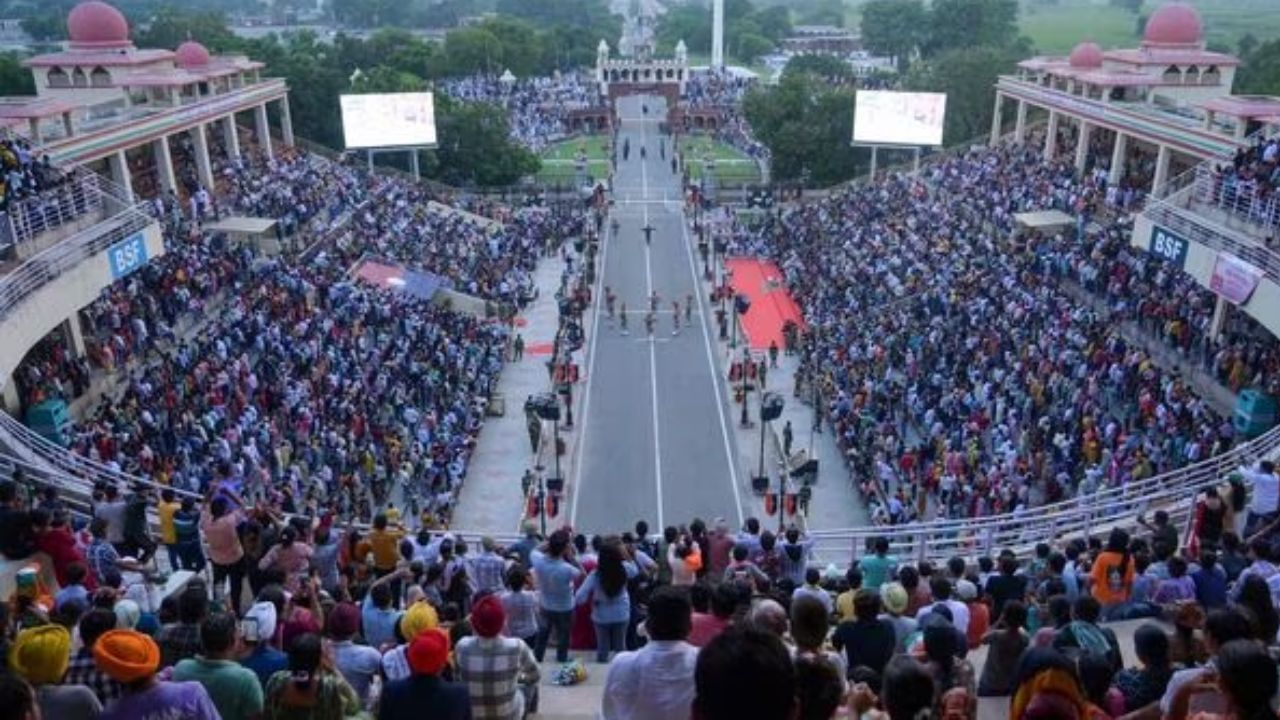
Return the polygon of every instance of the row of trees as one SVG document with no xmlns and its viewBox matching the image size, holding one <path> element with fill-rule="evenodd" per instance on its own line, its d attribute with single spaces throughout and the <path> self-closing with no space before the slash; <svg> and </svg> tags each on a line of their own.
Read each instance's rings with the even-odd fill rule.
<svg viewBox="0 0 1280 720">
<path fill-rule="evenodd" d="M 997 75 L 1013 70 L 1017 61 L 1031 54 L 1031 43 L 1018 33 L 1018 0 L 933 0 L 927 6 L 923 0 L 871 0 L 862 6 L 862 39 L 869 52 L 896 59 L 902 89 L 947 93 L 948 103 L 944 140 L 947 145 L 968 142 L 989 128 Z M 758 88 L 749 95 L 743 109 L 760 139 L 770 147 L 773 157 L 773 176 L 782 180 L 809 180 L 820 185 L 849 179 L 866 170 L 868 152 L 850 148 L 855 99 L 849 65 L 834 58 L 820 59 L 799 57 L 789 63 L 778 86 Z"/>
<path fill-rule="evenodd" d="M 791 10 L 783 5 L 758 8 L 749 0 L 725 0 L 725 25 L 724 48 L 727 55 L 744 64 L 750 64 L 773 50 L 782 39 L 790 34 L 792 29 Z M 712 13 L 708 2 L 696 2 L 671 7 L 663 17 L 656 31 L 656 39 L 659 52 L 670 53 L 679 40 L 684 40 L 690 52 L 697 54 L 710 54 L 712 40 Z M 815 7 L 814 12 L 826 13 L 831 18 L 831 3 Z"/>
</svg>

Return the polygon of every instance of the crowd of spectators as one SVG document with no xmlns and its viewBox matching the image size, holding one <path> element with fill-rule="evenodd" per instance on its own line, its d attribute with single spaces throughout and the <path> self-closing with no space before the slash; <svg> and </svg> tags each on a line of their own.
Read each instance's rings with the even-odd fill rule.
<svg viewBox="0 0 1280 720">
<path fill-rule="evenodd" d="M 1265 138 L 1260 136 L 1252 146 L 1238 149 L 1231 163 L 1222 165 L 1212 171 L 1203 170 L 1198 179 L 1200 199 L 1239 215 L 1270 230 L 1270 239 L 1275 240 L 1280 229 L 1280 203 L 1276 192 L 1280 185 L 1280 137 Z"/>
<path fill-rule="evenodd" d="M 567 135 L 568 129 L 567 122 L 571 111 L 596 107 L 602 103 L 598 85 L 590 74 L 573 72 L 550 77 L 530 77 L 504 82 L 500 76 L 483 74 L 441 81 L 441 88 L 448 95 L 458 100 L 496 104 L 507 109 L 512 137 L 521 144 L 536 152 Z"/>
<path fill-rule="evenodd" d="M 1276 550 L 1264 533 L 1244 548 L 1215 491 L 1201 494 L 1194 548 L 1162 512 L 1140 537 L 1117 528 L 1101 538 L 1040 543 L 1029 560 L 1012 553 L 915 563 L 895 556 L 883 536 L 842 567 L 815 559 L 812 541 L 793 526 L 777 536 L 750 517 L 736 533 L 723 520 L 668 527 L 656 536 L 643 521 L 624 534 L 588 537 L 563 527 L 542 538 L 531 522 L 513 544 L 402 526 L 393 515 L 376 514 L 367 532 L 315 506 L 289 517 L 244 499 L 228 484 L 213 485 L 200 502 L 137 488 L 124 498 L 112 490 L 95 499 L 88 537 L 73 533 L 55 492 L 23 497 L 20 483 L 0 483 L 0 553 L 19 559 L 39 549 L 50 555 L 61 585 L 55 594 L 28 572 L 3 610 L 1 695 L 17 717 L 122 718 L 163 713 L 188 718 L 372 717 L 518 720 L 538 708 L 540 684 L 580 682 L 583 672 L 602 672 L 601 718 L 795 719 L 847 717 L 976 719 L 982 698 L 991 698 L 1013 718 L 1275 718 L 1280 587 Z M 165 599 L 155 598 L 141 580 L 147 543 L 164 542 L 175 568 L 213 566 Z M 1246 533 L 1275 522 L 1278 478 L 1270 462 L 1240 470 L 1248 477 Z M 153 506 L 160 519 L 158 539 L 148 539 L 142 517 Z M 1121 635 L 1109 624 L 1117 619 L 1140 622 Z M 543 663 L 552 648 L 561 670 L 547 674 Z M 593 649 L 595 665 L 572 655 L 570 649 Z M 1222 521 L 1211 534 L 1208 513 Z"/>
<path fill-rule="evenodd" d="M 1093 176 L 1079 181 L 1067 162 L 1045 163 L 1034 144 L 978 150 L 944 159 L 915 177 L 896 175 L 871 185 L 850 188 L 822 202 L 791 208 L 757 228 L 736 230 L 730 251 L 774 257 L 804 309 L 811 330 L 801 339 L 803 397 L 816 385 L 856 481 L 876 503 L 875 519 L 896 524 L 924 516 L 985 516 L 1127 483 L 1213 456 L 1234 443 L 1233 426 L 1176 374 L 1161 369 L 1143 349 L 1127 340 L 1116 318 L 1136 318 L 1179 340 L 1185 353 L 1194 351 L 1234 388 L 1263 378 L 1275 359 L 1275 341 L 1237 335 L 1206 338 L 1212 298 L 1175 270 L 1127 250 L 1125 221 L 1101 220 L 1102 232 L 1087 231 L 1091 209 L 1106 191 Z M 1015 213 L 1055 208 L 1083 213 L 1078 231 L 1015 240 Z M 1108 311 L 1077 302 L 1064 279 L 1106 300 Z"/>
<path fill-rule="evenodd" d="M 757 83 L 754 77 L 741 76 L 728 71 L 707 70 L 691 74 L 685 88 L 685 99 L 690 109 L 713 109 L 720 112 L 722 121 L 716 131 L 716 139 L 739 149 L 755 160 L 767 161 L 770 155 L 767 146 L 755 139 L 750 126 L 741 110 L 743 97 Z"/>
<path fill-rule="evenodd" d="M 156 201 L 156 214 L 164 220 L 168 253 L 110 287 L 82 313 L 88 356 L 74 359 L 65 339 L 31 355 L 17 373 L 24 403 L 56 397 L 72 400 L 90 387 L 86 369 L 120 370 L 117 381 L 76 425 L 70 449 L 114 468 L 196 491 L 229 480 L 248 496 L 285 508 L 320 504 L 339 508 L 343 516 L 368 515 L 369 503 L 403 496 L 415 512 L 447 520 L 506 351 L 507 331 L 503 325 L 470 318 L 407 295 L 368 287 L 346 277 L 352 266 L 367 256 L 434 273 L 459 291 L 515 307 L 535 297 L 532 271 L 538 259 L 580 229 L 580 219 L 561 210 L 524 209 L 502 227 L 439 203 L 435 195 L 406 181 L 292 152 L 273 160 L 248 159 L 225 166 L 231 193 L 217 204 L 232 211 L 290 220 L 295 232 L 306 233 L 305 253 L 263 258 L 245 244 L 200 227 L 198 203 L 188 212 L 166 197 Z M 343 216 L 351 221 L 342 233 L 329 232 Z"/>
</svg>

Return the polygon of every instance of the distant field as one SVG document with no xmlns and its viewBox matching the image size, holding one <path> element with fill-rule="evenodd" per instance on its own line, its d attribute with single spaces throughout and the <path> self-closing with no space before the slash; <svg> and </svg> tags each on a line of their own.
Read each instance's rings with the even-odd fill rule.
<svg viewBox="0 0 1280 720">
<path fill-rule="evenodd" d="M 607 178 L 609 173 L 609 135 L 589 135 L 574 138 L 552 145 L 541 153 L 542 168 L 537 175 L 537 180 L 544 184 L 569 183 L 575 182 L 578 174 L 576 161 L 580 153 L 585 152 L 587 160 L 587 171 L 594 181 Z"/>
<path fill-rule="evenodd" d="M 1107 48 L 1135 46 L 1139 39 L 1137 17 L 1112 6 L 1105 0 L 1059 0 L 1058 5 L 1046 5 L 1036 0 L 1025 0 L 1021 12 L 1021 29 L 1034 43 L 1038 52 L 1045 54 L 1066 54 L 1080 41 L 1090 39 Z M 1262 41 L 1280 36 L 1280 2 L 1276 0 L 1186 0 L 1198 9 L 1204 21 L 1208 43 L 1216 49 L 1235 52 L 1239 39 L 1249 32 Z M 862 0 L 848 0 L 845 26 L 856 31 L 860 28 Z M 1142 13 L 1145 18 L 1166 0 L 1148 0 Z"/>
<path fill-rule="evenodd" d="M 679 147 L 683 150 L 691 178 L 695 180 L 702 179 L 704 160 L 709 154 L 715 159 L 715 175 L 722 183 L 756 183 L 760 181 L 759 167 L 754 160 L 735 148 L 703 135 L 682 136 Z"/>
<path fill-rule="evenodd" d="M 1021 29 L 1033 42 L 1038 53 L 1053 55 L 1065 55 L 1078 43 L 1087 40 L 1096 42 L 1105 49 L 1134 46 L 1137 41 L 1135 16 L 1120 9 L 1107 5 L 1095 5 L 1088 3 L 1065 3 L 1058 6 L 1029 5 L 1022 8 Z"/>
</svg>

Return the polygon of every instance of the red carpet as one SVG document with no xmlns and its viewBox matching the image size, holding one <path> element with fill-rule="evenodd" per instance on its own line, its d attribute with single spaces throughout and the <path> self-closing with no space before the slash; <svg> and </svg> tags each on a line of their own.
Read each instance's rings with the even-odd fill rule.
<svg viewBox="0 0 1280 720">
<path fill-rule="evenodd" d="M 736 293 L 746 295 L 751 301 L 749 310 L 741 319 L 741 325 L 753 350 L 767 350 L 772 342 L 776 342 L 779 348 L 784 348 L 783 325 L 790 320 L 800 328 L 804 328 L 805 324 L 799 307 L 786 288 L 782 273 L 773 263 L 759 259 L 738 257 L 726 259 L 726 267 L 731 274 L 731 285 Z"/>
<path fill-rule="evenodd" d="M 550 356 L 554 348 L 553 343 L 549 342 L 531 342 L 526 344 L 524 351 L 526 355 L 537 356 Z"/>
</svg>

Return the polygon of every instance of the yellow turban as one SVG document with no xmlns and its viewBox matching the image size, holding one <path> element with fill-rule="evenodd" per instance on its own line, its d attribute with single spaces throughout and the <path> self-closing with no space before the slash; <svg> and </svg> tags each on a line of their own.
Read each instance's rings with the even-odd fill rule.
<svg viewBox="0 0 1280 720">
<path fill-rule="evenodd" d="M 19 633 L 9 653 L 9 663 L 12 669 L 34 685 L 55 684 L 61 682 L 69 663 L 71 647 L 71 635 L 65 627 L 51 624 L 25 629 Z"/>
<path fill-rule="evenodd" d="M 427 601 L 418 601 L 409 607 L 401 618 L 399 628 L 406 643 L 411 642 L 417 635 L 425 630 L 438 627 L 438 616 L 436 610 Z"/>
</svg>

